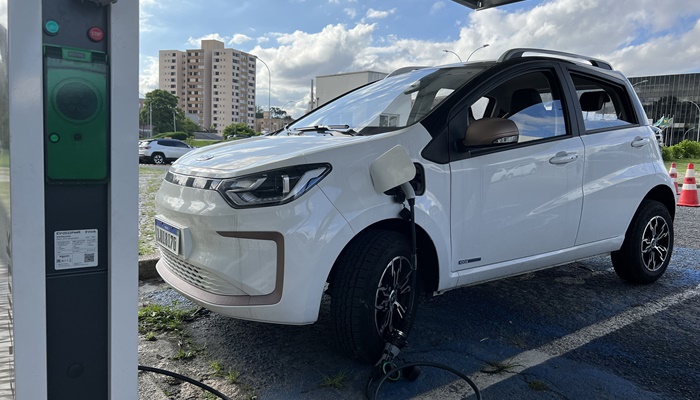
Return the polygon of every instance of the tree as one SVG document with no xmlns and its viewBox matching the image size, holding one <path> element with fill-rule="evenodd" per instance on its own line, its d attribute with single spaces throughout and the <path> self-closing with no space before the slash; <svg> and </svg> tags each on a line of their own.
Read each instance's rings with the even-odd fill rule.
<svg viewBox="0 0 700 400">
<path fill-rule="evenodd" d="M 223 133 L 224 138 L 237 137 L 248 137 L 260 135 L 256 132 L 245 123 L 234 123 L 224 128 Z"/>
<path fill-rule="evenodd" d="M 263 118 L 264 116 L 264 111 L 263 107 L 257 105 L 255 118 Z"/>
<path fill-rule="evenodd" d="M 177 130 L 182 127 L 186 118 L 183 111 L 177 107 L 178 101 L 178 97 L 171 94 L 167 91 L 156 89 L 146 94 L 143 107 L 140 112 L 139 118 L 142 125 L 147 125 L 149 122 L 149 112 L 151 113 L 150 118 L 152 121 L 154 133 L 171 132 Z"/>
<path fill-rule="evenodd" d="M 271 114 L 272 118 L 283 119 L 287 118 L 288 117 L 288 113 L 284 110 L 278 107 L 271 107 Z"/>
<path fill-rule="evenodd" d="M 181 131 L 185 132 L 189 135 L 187 136 L 191 136 L 198 130 L 198 126 L 195 122 L 188 118 L 185 118 L 182 123 L 178 125 L 178 130 Z"/>
</svg>

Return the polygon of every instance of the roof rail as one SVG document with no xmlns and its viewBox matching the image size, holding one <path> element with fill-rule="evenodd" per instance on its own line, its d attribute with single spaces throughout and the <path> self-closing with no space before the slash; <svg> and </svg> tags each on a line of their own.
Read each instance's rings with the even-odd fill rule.
<svg viewBox="0 0 700 400">
<path fill-rule="evenodd" d="M 388 74 L 384 79 L 394 76 L 399 75 L 420 69 L 427 68 L 426 66 L 406 66 L 408 67 L 403 67 L 396 70 Z"/>
<path fill-rule="evenodd" d="M 609 63 L 602 60 L 591 57 L 576 54 L 544 49 L 526 48 L 514 48 L 516 49 L 511 49 L 503 53 L 498 60 L 498 62 L 503 62 L 511 59 L 523 57 L 523 53 L 533 53 L 546 54 L 569 58 L 571 59 L 582 60 L 588 62 L 595 67 L 609 70 L 613 70 Z"/>
</svg>

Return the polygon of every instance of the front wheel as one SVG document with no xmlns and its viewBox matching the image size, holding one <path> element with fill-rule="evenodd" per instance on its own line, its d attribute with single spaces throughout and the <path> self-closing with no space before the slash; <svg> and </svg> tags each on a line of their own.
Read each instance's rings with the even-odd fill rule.
<svg viewBox="0 0 700 400">
<path fill-rule="evenodd" d="M 386 335 L 397 328 L 408 334 L 412 326 L 417 308 L 416 280 L 411 276 L 417 272 L 412 268 L 410 247 L 405 236 L 395 231 L 371 231 L 349 245 L 338 260 L 337 270 L 331 283 L 331 312 L 340 346 L 346 354 L 370 363 L 376 362 L 381 355 L 385 342 Z"/>
<path fill-rule="evenodd" d="M 663 275 L 669 263 L 673 248 L 673 222 L 667 208 L 659 202 L 651 200 L 645 200 L 640 206 L 628 229 L 621 249 L 611 253 L 611 257 L 614 269 L 620 278 L 633 283 L 646 284 L 654 282 Z"/>
</svg>

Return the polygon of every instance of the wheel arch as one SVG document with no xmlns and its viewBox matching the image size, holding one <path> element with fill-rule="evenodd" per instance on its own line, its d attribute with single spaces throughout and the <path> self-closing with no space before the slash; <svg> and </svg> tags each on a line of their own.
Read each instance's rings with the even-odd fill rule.
<svg viewBox="0 0 700 400">
<path fill-rule="evenodd" d="M 658 185 L 649 191 L 643 200 L 653 200 L 657 201 L 661 203 L 667 208 L 672 219 L 676 218 L 675 217 L 676 198 L 672 190 L 668 186 L 662 185 Z M 641 208 L 641 201 L 639 206 Z"/>
<path fill-rule="evenodd" d="M 439 281 L 439 266 L 437 250 L 431 237 L 420 225 L 416 225 L 416 233 L 419 279 L 425 293 L 429 294 L 437 290 Z M 338 269 L 338 261 L 345 252 L 356 242 L 369 232 L 379 230 L 386 230 L 398 232 L 404 235 L 410 243 L 410 222 L 399 219 L 389 219 L 380 221 L 368 226 L 354 236 L 344 247 L 334 262 L 326 281 L 331 285 L 335 274 Z"/>
</svg>

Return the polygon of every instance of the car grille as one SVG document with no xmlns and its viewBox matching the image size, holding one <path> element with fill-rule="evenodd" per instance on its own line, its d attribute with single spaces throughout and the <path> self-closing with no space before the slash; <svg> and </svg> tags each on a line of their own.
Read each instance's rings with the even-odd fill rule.
<svg viewBox="0 0 700 400">
<path fill-rule="evenodd" d="M 188 283 L 200 289 L 213 294 L 222 295 L 247 295 L 247 294 L 214 274 L 201 268 L 195 266 L 179 258 L 166 250 L 161 250 L 161 259 L 165 261 L 167 267 L 178 277 Z"/>
</svg>

